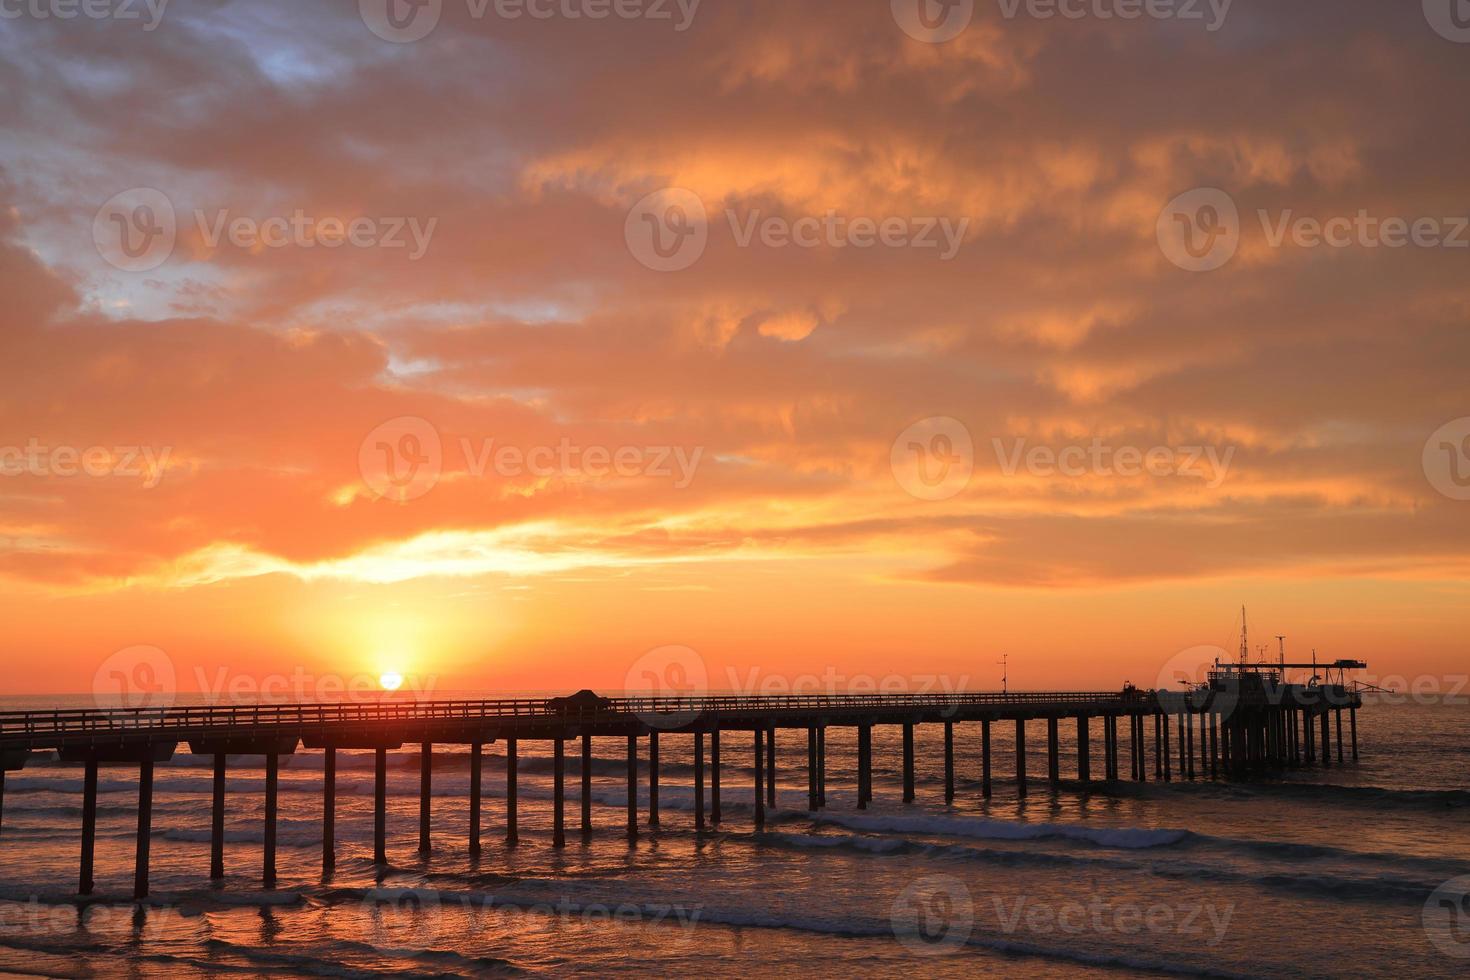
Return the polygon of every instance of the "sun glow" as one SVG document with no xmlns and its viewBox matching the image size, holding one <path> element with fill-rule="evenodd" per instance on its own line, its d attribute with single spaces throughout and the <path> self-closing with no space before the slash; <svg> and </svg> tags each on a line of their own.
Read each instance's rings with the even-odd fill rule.
<svg viewBox="0 0 1470 980">
<path fill-rule="evenodd" d="M 396 672 L 385 672 L 380 676 L 379 681 L 381 687 L 386 691 L 391 692 L 395 692 L 400 689 L 404 681 L 403 674 Z"/>
</svg>

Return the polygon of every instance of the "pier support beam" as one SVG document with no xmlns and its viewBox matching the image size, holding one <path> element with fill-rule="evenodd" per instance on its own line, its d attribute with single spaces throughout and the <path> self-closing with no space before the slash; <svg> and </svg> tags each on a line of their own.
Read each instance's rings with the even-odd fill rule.
<svg viewBox="0 0 1470 980">
<path fill-rule="evenodd" d="M 374 827 L 374 863 L 380 866 L 387 865 L 386 850 L 386 749 L 378 747 L 375 751 Z"/>
<path fill-rule="evenodd" d="M 211 821 L 211 843 L 210 880 L 217 881 L 224 879 L 223 851 L 224 835 L 226 757 L 223 752 L 214 754 L 213 763 Z"/>
<path fill-rule="evenodd" d="M 720 731 L 717 725 L 710 731 L 711 771 L 711 811 L 710 818 L 712 827 L 718 827 L 721 822 L 721 794 L 720 789 L 721 779 L 720 772 L 721 768 L 720 759 Z"/>
<path fill-rule="evenodd" d="M 988 799 L 992 797 L 992 754 L 991 719 L 982 719 L 982 797 Z"/>
<path fill-rule="evenodd" d="M 505 747 L 506 759 L 506 813 L 507 817 L 506 842 L 509 846 L 518 844 L 518 747 L 516 738 L 507 738 Z"/>
<path fill-rule="evenodd" d="M 322 865 L 324 874 L 335 869 L 336 766 L 336 749 L 330 746 L 324 749 L 323 794 L 323 826 Z"/>
<path fill-rule="evenodd" d="M 481 852 L 483 741 L 477 738 L 471 743 L 470 759 L 469 814 L 468 850 L 471 858 L 478 858 Z"/>
<path fill-rule="evenodd" d="M 1344 737 L 1342 711 L 1341 707 L 1335 710 L 1336 739 L 1337 749 L 1337 760 L 1339 764 L 1345 763 L 1344 748 Z"/>
<path fill-rule="evenodd" d="M 914 802 L 916 796 L 915 791 L 914 732 L 914 726 L 912 722 L 905 722 L 902 727 L 903 745 L 903 802 L 908 803 Z"/>
<path fill-rule="evenodd" d="M 149 758 L 142 761 L 139 768 L 139 780 L 134 892 L 134 900 L 139 901 L 147 898 L 149 891 L 149 870 L 155 762 Z"/>
<path fill-rule="evenodd" d="M 1137 714 L 1134 718 L 1135 728 L 1134 737 L 1138 768 L 1137 778 L 1138 782 L 1147 782 L 1149 777 L 1148 772 L 1148 746 L 1145 717 Z"/>
<path fill-rule="evenodd" d="M 1352 757 L 1355 762 L 1359 761 L 1358 732 L 1356 714 L 1356 707 L 1349 708 L 1350 717 Z"/>
<path fill-rule="evenodd" d="M 1195 734 L 1196 724 L 1195 712 L 1185 711 L 1185 718 L 1187 755 L 1187 778 L 1191 781 L 1196 780 L 1196 738 Z"/>
<path fill-rule="evenodd" d="M 553 847 L 560 848 L 565 846 L 565 739 L 558 737 L 553 740 L 554 750 L 553 768 L 554 772 L 553 803 Z"/>
<path fill-rule="evenodd" d="M 584 732 L 581 737 L 580 809 L 581 813 L 581 831 L 584 838 L 590 838 L 593 829 L 592 818 L 592 772 L 593 750 L 592 735 L 588 732 Z"/>
<path fill-rule="evenodd" d="M 818 809 L 825 808 L 826 804 L 825 790 L 826 778 L 825 753 L 825 741 L 826 727 L 822 726 L 818 728 Z"/>
<path fill-rule="evenodd" d="M 866 809 L 871 797 L 871 726 L 867 724 L 859 724 L 857 731 L 858 737 L 857 753 L 858 757 L 858 793 L 857 808 L 861 810 Z"/>
<path fill-rule="evenodd" d="M 277 848 L 277 827 L 279 792 L 279 754 L 269 752 L 266 756 L 265 812 L 262 884 L 266 889 L 274 888 L 277 878 L 276 858 Z"/>
<path fill-rule="evenodd" d="M 766 737 L 766 759 L 765 782 L 767 807 L 774 811 L 777 803 L 776 772 L 777 772 L 776 755 L 777 729 L 772 727 L 767 730 Z"/>
<path fill-rule="evenodd" d="M 955 795 L 954 727 L 954 722 L 946 721 L 944 725 L 944 762 L 945 796 L 946 805 L 953 803 Z"/>
<path fill-rule="evenodd" d="M 1090 719 L 1085 715 L 1078 715 L 1077 723 L 1078 779 L 1085 784 L 1091 782 L 1090 756 Z"/>
<path fill-rule="evenodd" d="M 1331 765 L 1330 729 L 1328 711 L 1324 708 L 1320 716 L 1322 759 L 1324 767 Z"/>
<path fill-rule="evenodd" d="M 694 766 L 694 788 L 695 822 L 696 830 L 701 831 L 705 830 L 705 808 L 704 737 L 702 733 L 696 731 L 693 736 Z"/>
<path fill-rule="evenodd" d="M 815 812 L 818 806 L 817 799 L 817 728 L 809 726 L 807 730 L 808 741 L 807 746 L 808 803 L 808 812 Z"/>
<path fill-rule="evenodd" d="M 638 770 L 637 735 L 628 735 L 627 740 L 627 791 L 626 804 L 627 812 L 626 831 L 629 841 L 636 841 L 638 837 L 638 819 L 637 800 Z"/>
<path fill-rule="evenodd" d="M 1053 717 L 1047 719 L 1047 732 L 1048 740 L 1047 744 L 1048 776 L 1050 782 L 1054 787 L 1060 783 L 1059 759 L 1059 720 Z"/>
<path fill-rule="evenodd" d="M 648 822 L 650 827 L 658 828 L 660 817 L 659 792 L 659 736 L 657 731 L 649 731 L 649 815 Z M 635 773 L 636 771 L 636 737 L 633 742 Z"/>
<path fill-rule="evenodd" d="M 1211 710 L 1208 714 L 1208 746 L 1209 774 L 1212 779 L 1218 777 L 1218 715 Z"/>
<path fill-rule="evenodd" d="M 1162 734 L 1163 780 L 1167 783 L 1172 781 L 1172 753 L 1170 745 L 1170 715 L 1164 712 L 1161 716 Z"/>
<path fill-rule="evenodd" d="M 754 814 L 755 828 L 763 831 L 765 822 L 765 795 L 764 784 L 765 748 L 763 742 L 764 730 L 757 725 L 753 730 L 754 771 Z"/>
<path fill-rule="evenodd" d="M 421 746 L 420 814 L 419 819 L 419 838 L 418 853 L 425 856 L 431 852 L 431 808 L 432 786 L 432 764 L 433 754 L 432 743 L 424 742 Z"/>
<path fill-rule="evenodd" d="M 1018 718 L 1016 722 L 1016 745 L 1017 787 L 1018 796 L 1024 799 L 1027 795 L 1026 760 L 1026 746 L 1025 737 L 1026 733 L 1025 720 Z"/>
<path fill-rule="evenodd" d="M 98 780 L 98 764 L 94 758 L 85 763 L 79 886 L 78 893 L 85 896 L 92 894 L 94 886 L 94 864 L 96 829 Z"/>
</svg>

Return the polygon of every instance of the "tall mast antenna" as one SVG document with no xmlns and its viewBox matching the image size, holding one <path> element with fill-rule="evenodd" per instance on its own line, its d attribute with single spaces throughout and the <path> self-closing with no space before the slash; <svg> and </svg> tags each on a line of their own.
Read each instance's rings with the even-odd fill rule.
<svg viewBox="0 0 1470 980">
<path fill-rule="evenodd" d="M 1003 667 L 1003 675 L 1002 679 L 1003 689 L 1003 694 L 1008 694 L 1008 653 L 1003 653 L 1002 661 L 996 662 Z"/>
<path fill-rule="evenodd" d="M 1248 635 L 1246 611 L 1246 607 L 1242 605 L 1242 621 L 1241 636 L 1240 659 L 1242 665 L 1248 663 L 1249 659 Z"/>
</svg>

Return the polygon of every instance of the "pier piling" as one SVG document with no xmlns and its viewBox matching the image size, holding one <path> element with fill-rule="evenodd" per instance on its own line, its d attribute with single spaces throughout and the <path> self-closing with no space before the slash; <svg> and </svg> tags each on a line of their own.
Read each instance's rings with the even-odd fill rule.
<svg viewBox="0 0 1470 980">
<path fill-rule="evenodd" d="M 696 731 L 693 735 L 694 767 L 694 788 L 695 822 L 696 830 L 703 831 L 706 825 L 705 808 L 704 735 Z"/>
<path fill-rule="evenodd" d="M 953 722 L 945 721 L 944 726 L 944 759 L 945 801 L 947 805 L 953 803 L 955 795 L 954 727 Z"/>
<path fill-rule="evenodd" d="M 629 734 L 627 738 L 627 795 L 626 799 L 627 815 L 627 837 L 630 842 L 638 840 L 638 767 L 637 738 L 636 734 Z M 652 792 L 653 781 L 657 778 L 650 772 L 650 787 Z"/>
<path fill-rule="evenodd" d="M 518 751 L 517 738 L 507 738 L 505 747 L 506 761 L 506 844 L 515 846 L 518 842 Z"/>
<path fill-rule="evenodd" d="M 558 737 L 553 740 L 553 847 L 560 848 L 565 846 L 565 738 Z"/>
<path fill-rule="evenodd" d="M 324 751 L 323 796 L 323 828 L 322 861 L 324 873 L 329 872 L 335 868 L 335 841 L 336 751 L 334 747 L 328 746 Z"/>
<path fill-rule="evenodd" d="M 912 722 L 905 722 L 902 727 L 903 743 L 903 802 L 912 803 L 915 799 L 914 727 Z"/>
<path fill-rule="evenodd" d="M 155 764 L 152 758 L 146 758 L 139 764 L 139 780 L 134 892 L 134 899 L 140 901 L 148 897 L 149 891 L 149 871 L 154 773 Z"/>
<path fill-rule="evenodd" d="M 773 726 L 766 731 L 766 760 L 765 775 L 766 803 L 767 807 L 774 811 L 777 803 L 777 787 L 776 783 L 777 763 L 776 743 L 777 729 Z"/>
<path fill-rule="evenodd" d="M 431 808 L 432 786 L 432 743 L 425 742 L 421 744 L 420 767 L 420 804 L 418 853 L 425 856 L 431 852 Z"/>
<path fill-rule="evenodd" d="M 1086 714 L 1078 714 L 1077 719 L 1078 780 L 1085 784 L 1091 782 L 1090 752 L 1090 720 Z"/>
<path fill-rule="evenodd" d="M 990 719 L 983 719 L 982 724 L 982 797 L 988 799 L 992 797 L 992 752 L 991 723 Z"/>
<path fill-rule="evenodd" d="M 226 755 L 221 752 L 214 754 L 213 761 L 211 821 L 210 880 L 217 881 L 224 879 L 223 852 L 225 804 Z"/>
<path fill-rule="evenodd" d="M 78 892 L 82 896 L 92 895 L 94 887 L 94 864 L 96 828 L 98 781 L 98 762 L 93 758 L 85 762 L 79 885 Z"/>
<path fill-rule="evenodd" d="M 659 737 L 657 731 L 649 731 L 649 826 L 655 828 L 659 826 L 660 815 L 659 794 Z M 636 736 L 632 742 L 634 753 L 634 763 L 636 768 Z"/>
<path fill-rule="evenodd" d="M 374 863 L 380 866 L 387 865 L 386 850 L 386 749 L 380 747 L 375 750 L 374 830 Z"/>
<path fill-rule="evenodd" d="M 266 756 L 265 801 L 262 886 L 268 889 L 274 888 L 277 878 L 276 858 L 277 848 L 277 827 L 279 792 L 279 754 L 269 752 Z"/>
<path fill-rule="evenodd" d="M 275 887 L 275 845 L 276 817 L 281 800 L 281 758 L 272 751 L 266 754 L 266 812 L 265 845 L 262 856 L 262 870 L 260 870 L 260 882 L 266 887 Z"/>
<path fill-rule="evenodd" d="M 1049 782 L 1054 786 L 1058 785 L 1060 781 L 1059 760 L 1059 744 L 1058 719 L 1050 716 L 1047 720 L 1047 753 L 1048 775 Z"/>
<path fill-rule="evenodd" d="M 710 751 L 711 804 L 710 821 L 712 827 L 718 827 L 721 822 L 721 793 L 720 730 L 717 724 L 710 730 Z"/>
<path fill-rule="evenodd" d="M 754 818 L 756 830 L 763 830 L 765 822 L 765 795 L 763 783 L 765 759 L 765 752 L 763 742 L 763 729 L 758 726 L 753 729 L 754 771 Z"/>
<path fill-rule="evenodd" d="M 1026 746 L 1025 738 L 1026 734 L 1025 719 L 1017 718 L 1015 723 L 1016 727 L 1016 749 L 1017 787 L 1018 797 L 1023 798 L 1027 797 Z"/>
<path fill-rule="evenodd" d="M 471 743 L 470 756 L 469 812 L 468 849 L 471 857 L 478 857 L 481 853 L 483 746 L 483 741 L 477 738 Z"/>
<path fill-rule="evenodd" d="M 584 838 L 590 838 L 593 830 L 592 815 L 592 775 L 593 749 L 592 734 L 584 731 L 581 737 L 580 766 L 580 799 L 581 831 Z"/>
<path fill-rule="evenodd" d="M 821 725 L 818 729 L 818 808 L 825 808 L 826 804 L 825 788 L 826 782 L 825 749 L 825 741 L 826 727 Z"/>
</svg>

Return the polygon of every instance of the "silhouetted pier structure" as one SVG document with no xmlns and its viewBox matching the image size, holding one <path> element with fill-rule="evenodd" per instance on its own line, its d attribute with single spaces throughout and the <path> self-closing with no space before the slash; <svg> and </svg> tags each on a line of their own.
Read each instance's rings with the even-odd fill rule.
<svg viewBox="0 0 1470 980">
<path fill-rule="evenodd" d="M 506 759 L 506 843 L 518 842 L 518 746 L 523 742 L 552 743 L 553 846 L 565 846 L 565 745 L 581 741 L 581 833 L 592 834 L 591 765 L 593 739 L 620 739 L 627 747 L 627 837 L 639 837 L 639 741 L 648 747 L 648 826 L 659 826 L 659 739 L 692 738 L 694 823 L 699 831 L 722 825 L 722 736 L 749 732 L 754 776 L 753 823 L 759 831 L 777 802 L 778 733 L 805 732 L 808 811 L 826 807 L 826 748 L 831 729 L 850 729 L 857 746 L 857 809 L 872 803 L 873 728 L 901 726 L 903 800 L 917 799 L 914 731 L 919 725 L 943 725 L 944 800 L 953 802 L 960 757 L 979 763 L 982 797 L 992 796 L 992 726 L 1014 724 L 1016 792 L 1029 791 L 1025 752 L 1029 722 L 1046 723 L 1048 783 L 1056 786 L 1063 778 L 1058 735 L 1063 723 L 1076 724 L 1076 780 L 1085 785 L 1094 780 L 1095 721 L 1101 723 L 1102 779 L 1120 780 L 1124 727 L 1131 780 L 1213 778 L 1246 778 L 1278 768 L 1332 764 L 1331 724 L 1335 717 L 1337 763 L 1345 763 L 1343 713 L 1349 716 L 1352 760 L 1358 759 L 1357 717 L 1361 697 L 1345 685 L 1271 684 L 1253 668 L 1236 672 L 1226 667 L 1195 690 L 931 695 L 732 696 L 607 699 L 585 691 L 567 698 L 0 712 L 0 822 L 3 827 L 4 771 L 20 770 L 33 751 L 55 750 L 62 761 L 83 766 L 78 893 L 92 894 L 99 768 L 135 766 L 139 774 L 134 896 L 148 896 L 154 769 L 179 749 L 213 758 L 210 877 L 224 878 L 225 775 L 231 754 L 265 757 L 263 883 L 275 885 L 279 760 L 302 747 L 324 751 L 322 864 L 325 871 L 335 866 L 336 754 L 339 750 L 374 752 L 374 857 L 386 865 L 387 753 L 417 743 L 421 753 L 419 852 L 430 852 L 434 745 L 469 746 L 469 851 L 475 856 L 481 849 L 483 749 L 502 741 Z M 957 727 L 969 738 L 957 748 Z"/>
</svg>

